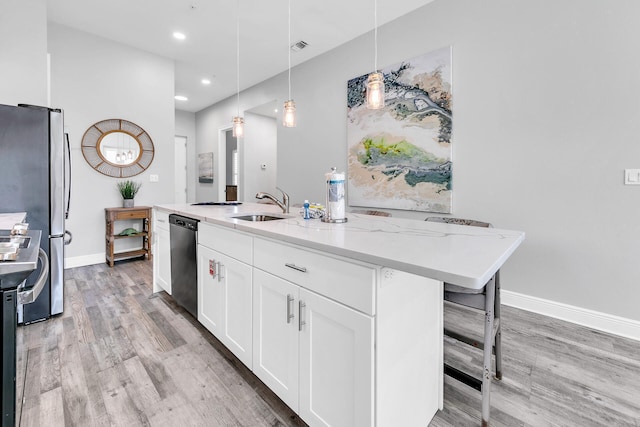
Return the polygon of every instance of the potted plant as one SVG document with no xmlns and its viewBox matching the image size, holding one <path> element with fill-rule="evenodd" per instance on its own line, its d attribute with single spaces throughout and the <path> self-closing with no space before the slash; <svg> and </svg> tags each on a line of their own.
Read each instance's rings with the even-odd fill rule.
<svg viewBox="0 0 640 427">
<path fill-rule="evenodd" d="M 134 198 L 136 194 L 139 190 L 142 184 L 131 180 L 125 180 L 117 183 L 117 187 L 123 199 L 123 207 L 134 207 Z"/>
</svg>

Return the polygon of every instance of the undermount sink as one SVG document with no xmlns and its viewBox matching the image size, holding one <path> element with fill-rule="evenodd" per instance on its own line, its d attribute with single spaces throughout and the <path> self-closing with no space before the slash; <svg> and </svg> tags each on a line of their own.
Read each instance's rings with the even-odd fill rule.
<svg viewBox="0 0 640 427">
<path fill-rule="evenodd" d="M 232 218 L 246 221 L 259 222 L 276 220 L 287 219 L 286 217 L 272 216 L 273 215 L 263 214 L 248 214 L 246 215 L 234 216 L 230 218 Z"/>
</svg>

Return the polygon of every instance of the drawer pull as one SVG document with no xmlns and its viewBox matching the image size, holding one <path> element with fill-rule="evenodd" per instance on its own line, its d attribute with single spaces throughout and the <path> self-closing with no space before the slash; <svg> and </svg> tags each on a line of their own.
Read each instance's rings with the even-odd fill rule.
<svg viewBox="0 0 640 427">
<path fill-rule="evenodd" d="M 294 318 L 294 314 L 292 312 L 292 304 L 290 303 L 293 303 L 294 299 L 290 294 L 287 294 L 287 324 L 291 323 L 291 319 Z"/>
<path fill-rule="evenodd" d="M 300 299 L 299 304 L 299 331 L 302 331 L 303 326 L 307 323 L 303 320 L 303 314 L 302 316 L 303 310 L 306 306 L 306 304 L 302 301 Z"/>
<path fill-rule="evenodd" d="M 307 271 L 306 267 L 301 267 L 291 263 L 285 263 L 285 266 L 298 271 L 303 272 L 307 272 Z"/>
</svg>

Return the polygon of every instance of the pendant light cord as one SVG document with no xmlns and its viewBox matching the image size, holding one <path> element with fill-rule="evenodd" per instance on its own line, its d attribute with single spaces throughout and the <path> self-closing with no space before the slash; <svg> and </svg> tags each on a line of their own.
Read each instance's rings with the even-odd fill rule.
<svg viewBox="0 0 640 427">
<path fill-rule="evenodd" d="M 240 74 L 239 70 L 240 66 L 240 43 L 239 39 L 240 25 L 240 10 L 239 5 L 240 3 L 239 0 L 237 2 L 237 26 L 236 24 L 237 53 L 236 67 L 237 73 L 237 116 L 240 117 L 239 110 L 239 99 L 240 101 L 239 92 L 239 78 Z"/>
<path fill-rule="evenodd" d="M 288 95 L 288 99 L 291 100 L 291 0 L 289 0 L 288 3 Z"/>
<path fill-rule="evenodd" d="M 378 72 L 377 63 L 377 59 L 378 51 L 377 53 L 378 37 L 377 15 L 377 0 L 374 0 L 374 72 Z"/>
</svg>

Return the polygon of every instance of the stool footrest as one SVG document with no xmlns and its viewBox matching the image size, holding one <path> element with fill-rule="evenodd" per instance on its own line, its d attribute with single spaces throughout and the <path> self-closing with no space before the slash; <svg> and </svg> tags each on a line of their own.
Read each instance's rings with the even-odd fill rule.
<svg viewBox="0 0 640 427">
<path fill-rule="evenodd" d="M 482 350 L 484 350 L 484 346 L 483 342 L 471 337 L 467 336 L 448 328 L 444 328 L 444 335 L 452 338 L 458 341 Z M 500 318 L 495 318 L 493 327 L 492 342 L 494 342 L 495 337 L 499 329 L 500 322 Z M 492 349 L 492 353 L 495 354 L 495 345 Z"/>
<path fill-rule="evenodd" d="M 447 364 L 444 364 L 444 374 L 449 376 L 477 390 L 478 391 L 482 391 L 482 382 L 481 380 L 470 375 Z"/>
</svg>

